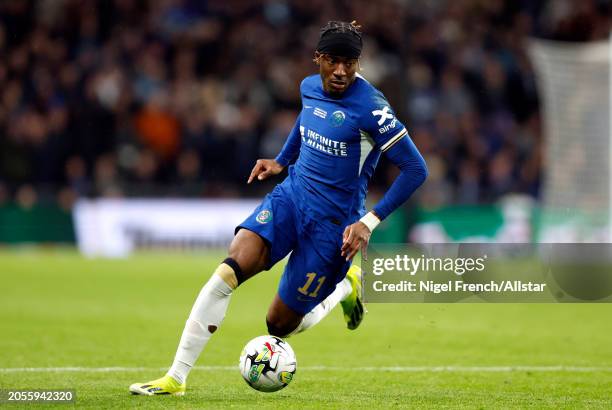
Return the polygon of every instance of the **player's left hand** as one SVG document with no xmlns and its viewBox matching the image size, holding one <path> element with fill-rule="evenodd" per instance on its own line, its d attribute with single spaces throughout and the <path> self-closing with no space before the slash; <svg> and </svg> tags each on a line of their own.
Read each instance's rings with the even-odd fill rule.
<svg viewBox="0 0 612 410">
<path fill-rule="evenodd" d="M 367 248 L 371 234 L 369 229 L 362 221 L 358 221 L 346 227 L 343 234 L 343 244 L 341 250 L 341 254 L 348 261 L 352 259 L 356 255 L 359 250 L 361 250 L 365 259 L 367 260 Z"/>
</svg>

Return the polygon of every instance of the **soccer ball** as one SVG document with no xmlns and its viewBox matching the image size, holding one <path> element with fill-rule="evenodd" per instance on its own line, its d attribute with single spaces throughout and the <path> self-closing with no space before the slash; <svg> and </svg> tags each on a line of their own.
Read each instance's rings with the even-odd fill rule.
<svg viewBox="0 0 612 410">
<path fill-rule="evenodd" d="M 285 341 L 277 337 L 267 335 L 257 337 L 248 342 L 242 351 L 239 362 L 240 372 L 245 381 L 253 388 L 259 391 L 266 392 L 272 392 L 277 391 L 287 386 L 291 381 L 296 371 L 297 364 L 294 352 L 290 345 Z"/>
</svg>

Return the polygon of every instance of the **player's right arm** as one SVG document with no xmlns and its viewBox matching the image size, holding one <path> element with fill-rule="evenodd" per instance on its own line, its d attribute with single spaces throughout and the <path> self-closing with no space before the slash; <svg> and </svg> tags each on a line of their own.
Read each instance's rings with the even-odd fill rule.
<svg viewBox="0 0 612 410">
<path fill-rule="evenodd" d="M 247 182 L 249 184 L 256 178 L 259 180 L 263 180 L 271 176 L 278 174 L 298 156 L 301 142 L 300 121 L 301 113 L 297 118 L 295 123 L 281 151 L 275 159 L 259 159 L 252 170 Z"/>
<path fill-rule="evenodd" d="M 297 118 L 295 123 L 281 151 L 274 160 L 284 168 L 297 158 L 300 149 L 301 141 L 301 133 L 300 129 L 301 117 L 301 113 Z"/>
</svg>

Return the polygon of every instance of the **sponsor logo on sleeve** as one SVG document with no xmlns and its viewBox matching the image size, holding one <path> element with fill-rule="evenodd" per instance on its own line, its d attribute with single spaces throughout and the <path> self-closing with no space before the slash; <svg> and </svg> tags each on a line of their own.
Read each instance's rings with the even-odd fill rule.
<svg viewBox="0 0 612 410">
<path fill-rule="evenodd" d="M 394 116 L 392 112 L 390 112 L 390 106 L 385 106 L 380 110 L 375 110 L 371 112 L 374 117 L 381 117 L 377 119 L 377 124 L 382 127 L 378 128 L 379 133 L 383 134 L 389 130 L 395 128 L 397 124 L 397 120 Z M 391 122 L 382 126 L 387 120 L 391 120 Z"/>
<path fill-rule="evenodd" d="M 387 119 L 393 119 L 394 117 L 390 110 L 389 106 L 385 106 L 382 110 L 376 110 L 372 111 L 372 115 L 375 117 L 381 116 L 380 117 L 377 121 L 377 122 L 379 126 L 383 124 Z"/>
</svg>

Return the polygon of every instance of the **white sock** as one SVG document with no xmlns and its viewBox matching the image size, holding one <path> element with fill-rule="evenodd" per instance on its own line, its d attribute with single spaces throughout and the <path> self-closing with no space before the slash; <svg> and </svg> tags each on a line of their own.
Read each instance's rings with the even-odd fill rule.
<svg viewBox="0 0 612 410">
<path fill-rule="evenodd" d="M 180 383 L 184 383 L 190 371 L 213 333 L 217 330 L 224 318 L 229 304 L 232 288 L 215 272 L 204 286 L 197 297 L 182 334 L 173 364 L 167 373 Z"/>
<path fill-rule="evenodd" d="M 302 332 L 317 324 L 319 322 L 332 311 L 337 304 L 347 298 L 352 293 L 352 283 L 346 278 L 337 284 L 335 290 L 323 301 L 312 310 L 306 314 L 298 326 L 289 336 Z"/>
</svg>

